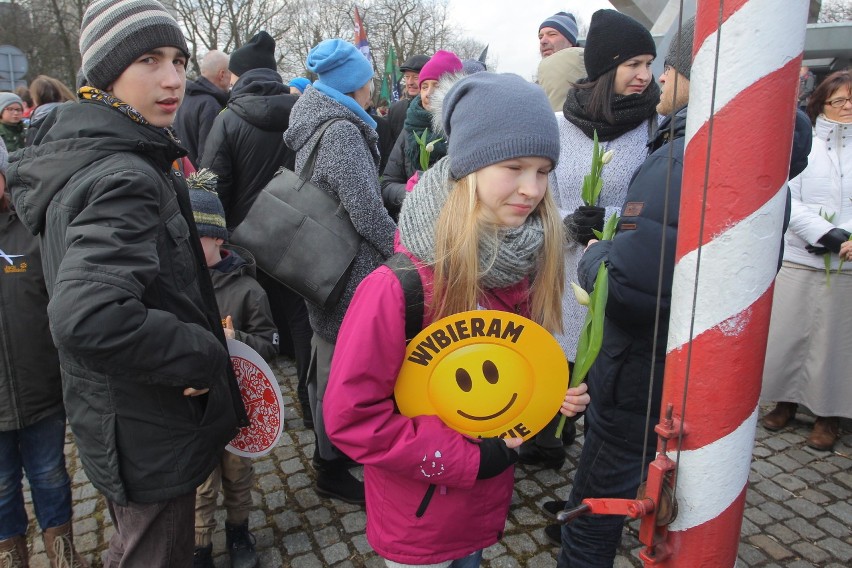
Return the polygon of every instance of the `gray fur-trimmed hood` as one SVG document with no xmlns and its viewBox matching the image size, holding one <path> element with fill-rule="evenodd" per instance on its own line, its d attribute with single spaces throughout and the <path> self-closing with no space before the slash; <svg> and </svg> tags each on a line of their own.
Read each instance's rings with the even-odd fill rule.
<svg viewBox="0 0 852 568">
<path fill-rule="evenodd" d="M 460 81 L 470 75 L 460 72 L 451 73 L 443 75 L 439 81 L 435 92 L 430 98 L 432 118 L 432 123 L 433 131 L 445 137 L 446 133 L 444 129 L 443 120 L 443 109 L 446 96 L 453 87 Z"/>
</svg>

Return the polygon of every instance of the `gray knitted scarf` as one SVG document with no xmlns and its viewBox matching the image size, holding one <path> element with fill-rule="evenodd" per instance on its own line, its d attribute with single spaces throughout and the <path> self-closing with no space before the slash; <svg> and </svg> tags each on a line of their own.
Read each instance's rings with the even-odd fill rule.
<svg viewBox="0 0 852 568">
<path fill-rule="evenodd" d="M 480 251 L 479 279 L 484 289 L 499 289 L 515 284 L 534 272 L 543 243 L 544 233 L 540 217 L 536 214 L 529 216 L 522 227 L 498 230 L 496 239 L 485 238 L 479 243 Z M 453 187 L 448 156 L 439 161 L 422 175 L 414 189 L 405 199 L 399 219 L 399 230 L 402 244 L 419 259 L 430 266 L 435 266 L 435 227 L 441 210 Z"/>
</svg>

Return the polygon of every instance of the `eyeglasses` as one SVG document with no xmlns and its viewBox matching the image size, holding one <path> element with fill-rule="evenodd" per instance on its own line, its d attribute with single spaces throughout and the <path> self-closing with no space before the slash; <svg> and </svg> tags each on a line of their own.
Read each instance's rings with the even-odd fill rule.
<svg viewBox="0 0 852 568">
<path fill-rule="evenodd" d="M 848 102 L 852 102 L 852 97 L 847 97 L 845 98 L 839 98 L 830 100 L 825 102 L 825 105 L 829 105 L 834 108 L 842 108 Z"/>
<path fill-rule="evenodd" d="M 23 109 L 22 108 L 12 107 L 6 107 L 3 112 L 7 111 L 11 113 L 22 113 Z"/>
</svg>

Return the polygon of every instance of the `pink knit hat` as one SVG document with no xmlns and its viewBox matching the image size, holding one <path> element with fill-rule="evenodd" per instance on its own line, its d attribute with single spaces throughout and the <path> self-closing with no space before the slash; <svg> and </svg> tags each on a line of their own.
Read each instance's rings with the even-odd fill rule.
<svg viewBox="0 0 852 568">
<path fill-rule="evenodd" d="M 420 71 L 419 76 L 419 86 L 426 80 L 439 80 L 444 74 L 462 71 L 463 65 L 461 61 L 454 53 L 448 51 L 438 50 L 423 67 Z"/>
</svg>

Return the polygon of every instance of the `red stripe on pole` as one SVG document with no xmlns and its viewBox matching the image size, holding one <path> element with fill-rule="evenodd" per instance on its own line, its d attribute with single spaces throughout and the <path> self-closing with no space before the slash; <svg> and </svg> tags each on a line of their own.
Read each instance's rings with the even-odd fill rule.
<svg viewBox="0 0 852 568">
<path fill-rule="evenodd" d="M 687 450 L 702 447 L 733 432 L 753 413 L 760 392 L 764 358 L 754 356 L 765 351 L 767 340 L 766 331 L 771 313 L 772 291 L 771 287 L 745 311 L 709 330 L 693 340 L 688 386 L 669 377 L 685 377 L 689 348 L 688 344 L 668 353 L 666 360 L 666 375 L 663 391 L 663 409 L 669 401 L 674 404 L 676 414 L 680 415 L 684 389 L 689 388 L 684 415 L 691 427 L 683 439 L 682 449 Z M 701 300 L 699 296 L 697 309 L 701 310 Z M 724 412 L 719 411 L 719 405 L 724 405 Z"/>
<path fill-rule="evenodd" d="M 685 152 L 683 186 L 679 225 L 679 246 L 676 255 L 677 260 L 698 246 L 703 213 L 703 244 L 709 242 L 731 226 L 732 219 L 745 218 L 766 204 L 766 194 L 776 192 L 786 181 L 788 171 L 782 171 L 775 160 L 766 160 L 767 156 L 789 156 L 795 119 L 795 99 L 779 96 L 798 76 L 801 61 L 797 58 L 746 89 L 715 114 L 712 134 L 714 142 L 710 148 L 710 185 L 705 203 L 701 203 L 703 192 L 687 189 L 704 187 L 710 124 L 706 122 L 690 140 Z M 750 124 L 775 124 L 776 128 L 751 128 Z"/>
<path fill-rule="evenodd" d="M 672 531 L 668 533 L 668 544 L 676 554 L 660 566 L 675 568 L 726 568 L 735 566 L 740 538 L 740 529 L 745 503 L 746 486 L 741 493 L 728 508 L 717 517 L 701 525 L 701 530 Z M 708 495 L 708 499 L 712 499 L 712 495 Z"/>
<path fill-rule="evenodd" d="M 719 12 L 721 9 L 722 15 L 722 24 L 750 0 L 726 0 L 721 7 L 717 5 L 703 11 L 703 17 L 696 18 L 695 39 L 695 45 L 700 46 L 708 37 L 716 32 L 720 24 L 719 19 Z M 699 11 L 703 8 L 699 5 L 698 9 Z"/>
</svg>

